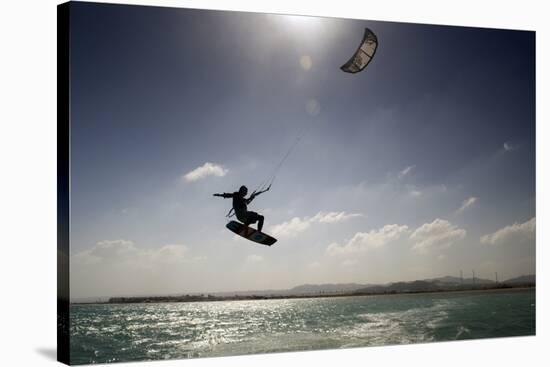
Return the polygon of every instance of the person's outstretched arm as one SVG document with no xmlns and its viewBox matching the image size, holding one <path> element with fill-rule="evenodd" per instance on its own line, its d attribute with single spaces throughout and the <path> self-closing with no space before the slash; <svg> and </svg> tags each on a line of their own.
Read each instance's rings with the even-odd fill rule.
<svg viewBox="0 0 550 367">
<path fill-rule="evenodd" d="M 233 194 L 231 193 L 226 193 L 220 194 L 216 193 L 214 194 L 213 195 L 213 196 L 218 197 L 228 198 L 232 198 L 233 196 Z"/>
</svg>

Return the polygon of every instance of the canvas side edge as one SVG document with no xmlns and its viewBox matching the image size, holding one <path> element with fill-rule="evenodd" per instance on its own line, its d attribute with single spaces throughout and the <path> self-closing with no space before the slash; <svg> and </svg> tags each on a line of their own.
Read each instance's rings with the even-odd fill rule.
<svg viewBox="0 0 550 367">
<path fill-rule="evenodd" d="M 69 262 L 70 214 L 70 125 L 70 3 L 65 3 L 57 6 L 57 360 L 65 364 L 70 364 L 70 314 Z"/>
</svg>

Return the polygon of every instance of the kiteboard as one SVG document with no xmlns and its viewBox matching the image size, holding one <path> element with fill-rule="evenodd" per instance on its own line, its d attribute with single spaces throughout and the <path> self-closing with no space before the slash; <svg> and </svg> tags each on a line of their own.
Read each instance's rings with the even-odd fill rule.
<svg viewBox="0 0 550 367">
<path fill-rule="evenodd" d="M 247 239 L 252 241 L 263 245 L 270 246 L 274 244 L 277 240 L 269 235 L 252 228 L 244 226 L 243 224 L 235 221 L 231 221 L 225 226 L 230 230 L 240 236 Z"/>
</svg>

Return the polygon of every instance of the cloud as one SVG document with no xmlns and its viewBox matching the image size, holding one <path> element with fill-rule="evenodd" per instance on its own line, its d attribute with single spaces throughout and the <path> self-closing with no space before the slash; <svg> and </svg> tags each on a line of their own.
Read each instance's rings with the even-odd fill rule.
<svg viewBox="0 0 550 367">
<path fill-rule="evenodd" d="M 71 255 L 70 264 L 71 286 L 71 297 L 108 296 L 124 295 L 155 294 L 178 292 L 196 282 L 190 275 L 191 269 L 200 265 L 206 258 L 202 256 L 193 256 L 188 246 L 180 244 L 169 244 L 154 248 L 143 248 L 128 240 L 120 239 L 99 241 L 90 248 Z"/>
<path fill-rule="evenodd" d="M 208 176 L 212 176 L 223 177 L 228 173 L 228 169 L 227 169 L 220 165 L 214 163 L 206 162 L 205 164 L 185 174 L 182 178 L 187 182 L 193 182 L 204 178 Z"/>
<path fill-rule="evenodd" d="M 457 211 L 457 213 L 461 213 L 466 209 L 476 203 L 478 199 L 477 197 L 470 197 L 463 202 L 461 206 Z"/>
<path fill-rule="evenodd" d="M 399 172 L 398 177 L 400 179 L 404 178 L 406 176 L 412 172 L 412 170 L 417 166 L 413 165 L 407 167 L 401 171 Z"/>
<path fill-rule="evenodd" d="M 456 226 L 445 220 L 440 219 L 436 219 L 431 223 L 425 223 L 414 231 L 409 238 L 414 242 L 413 249 L 422 252 L 424 252 L 434 248 L 445 248 L 450 246 L 455 242 L 462 239 L 466 236 L 466 230 L 459 228 Z"/>
<path fill-rule="evenodd" d="M 290 220 L 277 225 L 270 226 L 270 231 L 274 236 L 283 237 L 293 237 L 306 230 L 314 223 L 325 223 L 332 224 L 345 221 L 351 218 L 364 216 L 363 214 L 355 213 L 348 213 L 341 211 L 343 212 L 320 212 L 312 217 L 295 217 Z"/>
<path fill-rule="evenodd" d="M 279 237 L 293 237 L 309 228 L 311 224 L 311 220 L 307 218 L 303 219 L 295 217 L 290 220 L 277 225 L 271 226 L 270 230 L 274 236 Z"/>
<path fill-rule="evenodd" d="M 491 234 L 485 235 L 480 238 L 480 242 L 484 244 L 495 245 L 499 245 L 507 243 L 517 242 L 522 242 L 526 240 L 535 238 L 536 224 L 536 217 L 534 217 L 529 220 L 521 224 L 517 223 L 502 228 Z"/>
<path fill-rule="evenodd" d="M 505 152 L 513 151 L 517 149 L 517 146 L 515 146 L 507 142 L 506 142 L 503 144 L 503 148 Z"/>
<path fill-rule="evenodd" d="M 203 260 L 205 257 L 189 257 L 189 250 L 187 246 L 175 244 L 170 244 L 160 247 L 159 249 L 151 250 L 146 253 L 147 255 L 153 263 L 162 264 L 172 264 L 188 262 L 193 261 Z"/>
<path fill-rule="evenodd" d="M 408 232 L 408 226 L 404 225 L 390 224 L 383 227 L 377 230 L 372 230 L 368 232 L 358 232 L 345 244 L 332 243 L 327 247 L 326 252 L 328 255 L 333 256 L 353 254 L 366 252 L 370 249 L 379 248 L 399 239 L 400 237 Z"/>
<path fill-rule="evenodd" d="M 193 258 L 189 256 L 189 251 L 187 246 L 179 244 L 169 244 L 158 248 L 150 249 L 140 249 L 131 241 L 119 239 L 120 240 L 106 240 L 98 242 L 91 248 L 73 255 L 72 257 L 76 264 L 112 264 L 110 263 L 120 264 L 124 263 L 128 264 L 132 264 L 137 267 L 150 268 L 158 265 L 180 263 L 200 260 L 201 258 L 195 257 Z"/>
<path fill-rule="evenodd" d="M 351 218 L 358 217 L 362 217 L 364 214 L 357 213 L 335 212 L 320 212 L 312 218 L 312 222 L 327 223 L 336 223 L 345 221 Z"/>
<path fill-rule="evenodd" d="M 87 255 L 92 257 L 97 260 L 108 261 L 117 261 L 121 259 L 126 259 L 131 258 L 137 255 L 138 251 L 133 242 L 124 240 L 106 240 L 95 243 L 97 244 L 86 252 L 80 253 L 81 256 Z"/>
</svg>

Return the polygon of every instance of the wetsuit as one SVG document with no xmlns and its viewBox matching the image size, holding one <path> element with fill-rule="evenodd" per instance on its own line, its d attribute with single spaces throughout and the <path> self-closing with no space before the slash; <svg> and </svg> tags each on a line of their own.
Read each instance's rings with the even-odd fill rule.
<svg viewBox="0 0 550 367">
<path fill-rule="evenodd" d="M 247 225 L 255 223 L 260 219 L 260 215 L 258 213 L 247 210 L 247 205 L 250 199 L 244 198 L 238 191 L 233 193 L 223 193 L 221 196 L 224 198 L 232 198 L 233 209 L 234 209 L 237 219 Z"/>
</svg>

